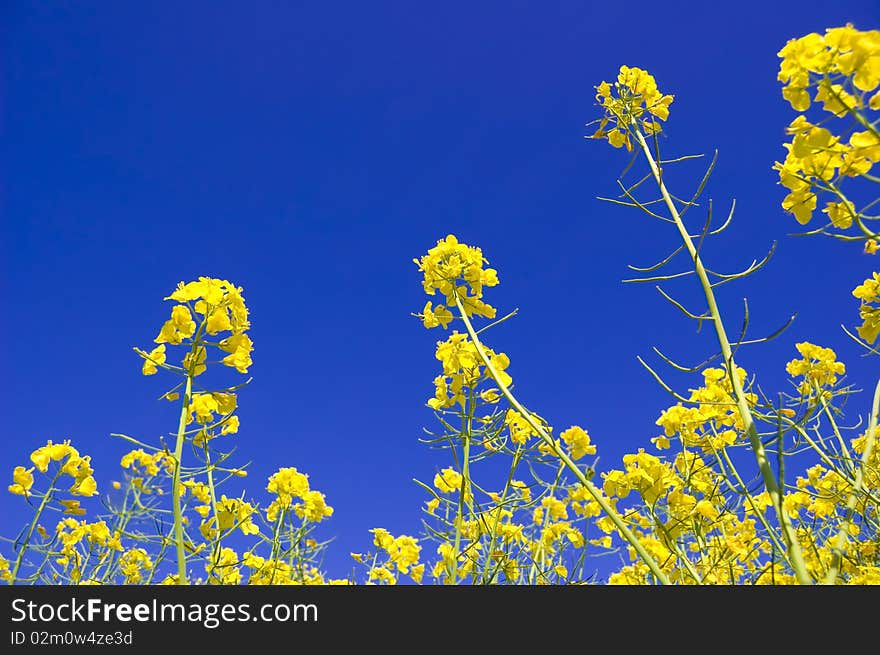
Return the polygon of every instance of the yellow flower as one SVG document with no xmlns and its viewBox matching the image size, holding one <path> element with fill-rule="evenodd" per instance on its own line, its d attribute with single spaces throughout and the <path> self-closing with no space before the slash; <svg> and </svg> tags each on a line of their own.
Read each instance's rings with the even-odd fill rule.
<svg viewBox="0 0 880 655">
<path fill-rule="evenodd" d="M 301 473 L 294 467 L 287 468 L 281 468 L 268 479 L 267 491 L 271 493 L 277 494 L 279 498 L 289 503 L 293 497 L 303 498 L 309 489 L 308 475 Z"/>
<path fill-rule="evenodd" d="M 394 539 L 393 535 L 387 530 L 383 528 L 375 528 L 370 530 L 374 536 L 374 544 L 386 551 L 393 545 Z"/>
<path fill-rule="evenodd" d="M 224 307 L 218 307 L 212 311 L 208 316 L 205 329 L 209 334 L 214 335 L 222 331 L 231 331 L 233 327 L 231 322 L 228 308 Z"/>
<path fill-rule="evenodd" d="M 247 373 L 248 369 L 253 363 L 251 357 L 251 353 L 253 349 L 253 343 L 247 334 L 240 333 L 224 339 L 220 343 L 220 348 L 230 354 L 224 357 L 222 361 L 224 365 L 235 368 L 241 373 Z"/>
<path fill-rule="evenodd" d="M 436 488 L 442 493 L 450 493 L 459 491 L 462 483 L 462 476 L 458 472 L 451 468 L 446 468 L 435 475 L 433 483 Z"/>
<path fill-rule="evenodd" d="M 70 490 L 70 493 L 74 495 L 87 496 L 92 496 L 98 494 L 96 480 L 90 475 L 78 478 Z"/>
<path fill-rule="evenodd" d="M 8 491 L 13 494 L 18 495 L 29 496 L 34 481 L 33 472 L 34 468 L 26 469 L 21 466 L 15 466 L 13 473 L 13 484 L 8 486 Z"/>
<path fill-rule="evenodd" d="M 829 217 L 833 226 L 843 229 L 849 228 L 853 224 L 853 219 L 856 214 L 853 204 L 847 200 L 842 202 L 828 202 L 823 210 Z"/>
<path fill-rule="evenodd" d="M 443 305 L 439 305 L 432 311 L 432 302 L 428 301 L 423 309 L 422 316 L 423 325 L 427 328 L 432 328 L 441 325 L 445 329 L 449 323 L 453 320 L 453 314 Z"/>
<path fill-rule="evenodd" d="M 39 471 L 45 473 L 48 469 L 49 462 L 54 461 L 60 461 L 70 456 L 75 457 L 79 457 L 78 451 L 70 445 L 70 441 L 68 440 L 60 444 L 54 444 L 50 439 L 45 446 L 41 447 L 34 451 L 30 455 L 31 460 Z"/>
<path fill-rule="evenodd" d="M 508 409 L 504 421 L 509 430 L 511 441 L 518 445 L 524 445 L 532 436 L 538 436 L 538 433 L 532 426 L 524 416 L 514 409 Z M 545 420 L 535 414 L 531 414 L 531 418 L 548 433 L 552 432 L 552 428 L 546 424 Z"/>
<path fill-rule="evenodd" d="M 814 385 L 819 387 L 832 386 L 837 383 L 837 376 L 845 373 L 846 369 L 845 364 L 836 360 L 836 353 L 831 349 L 818 346 L 808 342 L 796 343 L 796 347 L 803 358 L 789 361 L 786 366 L 786 370 L 792 377 L 803 377 L 801 388 L 802 393 L 809 394 L 812 390 Z"/>
<path fill-rule="evenodd" d="M 252 522 L 252 517 L 257 511 L 255 507 L 240 499 L 229 499 L 224 495 L 217 501 L 217 514 L 201 525 L 200 530 L 207 540 L 211 540 L 217 537 L 216 529 L 219 525 L 221 539 L 238 527 L 244 535 L 256 535 L 260 532 L 258 526 Z M 211 510 L 210 506 L 204 506 L 207 512 Z"/>
<path fill-rule="evenodd" d="M 874 272 L 872 278 L 867 279 L 853 290 L 852 295 L 856 298 L 861 300 L 860 313 L 863 323 L 857 329 L 859 336 L 870 344 L 874 343 L 880 333 L 880 273 Z"/>
<path fill-rule="evenodd" d="M 68 500 L 62 500 L 64 499 L 58 501 L 64 508 L 63 514 L 68 515 L 86 515 L 86 510 L 80 506 L 79 501 L 74 499 Z"/>
<path fill-rule="evenodd" d="M 209 572 L 210 576 L 208 580 L 209 584 L 236 585 L 240 584 L 242 580 L 242 575 L 239 567 L 240 563 L 238 555 L 233 549 L 224 546 L 216 558 L 212 558 L 206 563 L 205 568 Z"/>
<path fill-rule="evenodd" d="M 302 495 L 303 502 L 294 506 L 294 512 L 300 517 L 312 522 L 319 522 L 325 518 L 332 516 L 334 509 L 326 504 L 324 494 L 317 491 L 308 491 Z"/>
<path fill-rule="evenodd" d="M 196 324 L 192 318 L 191 312 L 187 306 L 183 305 L 177 305 L 172 308 L 171 317 L 163 326 L 155 340 L 156 343 L 170 343 L 174 345 L 180 344 L 184 338 L 192 337 L 196 329 Z"/>
<path fill-rule="evenodd" d="M 560 438 L 566 443 L 570 450 L 572 459 L 577 460 L 588 454 L 592 455 L 597 452 L 596 446 L 591 443 L 590 437 L 584 429 L 578 426 L 573 426 L 560 434 Z"/>
<path fill-rule="evenodd" d="M 224 435 L 229 434 L 234 434 L 238 432 L 240 424 L 238 416 L 231 416 L 224 422 L 220 433 Z"/>
<path fill-rule="evenodd" d="M 143 375 L 152 375 L 157 373 L 157 365 L 164 364 L 166 360 L 166 347 L 164 342 L 145 355 L 142 371 Z"/>
<path fill-rule="evenodd" d="M 218 403 L 213 394 L 207 393 L 198 393 L 193 394 L 189 408 L 190 422 L 192 421 L 192 414 L 195 413 L 195 420 L 199 423 L 205 425 L 210 423 L 214 420 L 213 412 L 220 412 Z"/>
<path fill-rule="evenodd" d="M 206 369 L 207 349 L 203 346 L 198 346 L 195 350 L 188 353 L 184 356 L 182 363 L 183 368 L 193 377 L 197 376 L 203 373 Z"/>
<path fill-rule="evenodd" d="M 134 548 L 123 553 L 120 557 L 118 563 L 120 572 L 124 575 L 126 584 L 136 584 L 142 582 L 143 578 L 142 572 L 153 569 L 153 562 L 144 548 Z"/>
</svg>

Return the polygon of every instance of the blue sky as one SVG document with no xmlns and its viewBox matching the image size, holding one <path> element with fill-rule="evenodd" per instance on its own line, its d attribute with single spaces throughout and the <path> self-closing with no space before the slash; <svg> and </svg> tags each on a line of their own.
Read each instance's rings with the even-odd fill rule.
<svg viewBox="0 0 880 655">
<path fill-rule="evenodd" d="M 776 83 L 777 51 L 792 37 L 848 22 L 867 30 L 880 24 L 876 1 L 839 2 L 631 3 L 540 2 L 420 3 L 259 2 L 113 3 L 8 3 L 2 11 L 3 48 L 2 127 L 3 154 L 0 257 L 5 318 L 0 326 L 4 369 L 0 470 L 8 472 L 46 439 L 66 439 L 92 456 L 99 482 L 106 485 L 126 448 L 111 431 L 151 439 L 175 427 L 174 410 L 154 400 L 164 389 L 162 377 L 144 378 L 132 346 L 148 347 L 170 308 L 162 300 L 179 281 L 209 274 L 243 286 L 253 321 L 254 381 L 240 396 L 239 461 L 253 461 L 244 490 L 261 498 L 266 476 L 283 464 L 304 470 L 337 511 L 323 533 L 336 536 L 327 565 L 339 572 L 349 569 L 348 553 L 368 547 L 370 527 L 415 534 L 424 497 L 411 478 L 429 479 L 446 461 L 417 440 L 434 419 L 424 402 L 433 393 L 435 331 L 426 331 L 412 315 L 426 302 L 413 261 L 448 232 L 483 249 L 502 279 L 486 298 L 504 313 L 518 306 L 521 314 L 491 333 L 490 346 L 508 353 L 519 398 L 561 430 L 577 422 L 591 432 L 605 469 L 657 434 L 654 421 L 670 400 L 634 359 L 655 345 L 685 361 L 699 362 L 713 347 L 709 331 L 699 334 L 649 286 L 623 285 L 627 263 L 646 265 L 674 246 L 674 234 L 638 214 L 595 199 L 615 192 L 615 178 L 627 158 L 601 142 L 583 139 L 597 115 L 593 87 L 625 64 L 649 69 L 664 92 L 676 95 L 664 141 L 667 155 L 721 151 L 710 193 L 721 206 L 736 196 L 739 209 L 732 228 L 704 253 L 722 271 L 746 264 L 780 240 L 775 259 L 756 278 L 720 289 L 720 302 L 733 332 L 739 326 L 742 296 L 749 296 L 754 336 L 772 331 L 796 311 L 798 321 L 779 341 L 743 352 L 740 361 L 769 391 L 786 390 L 784 366 L 805 338 L 838 349 L 857 387 L 872 385 L 870 365 L 839 328 L 857 323 L 857 302 L 849 293 L 878 264 L 852 246 L 824 239 L 793 239 L 797 224 L 778 206 L 784 195 L 770 166 L 783 156 L 784 127 L 794 116 Z M 11 537 L 27 515 L 20 498 L 1 495 L 2 533 Z M 696 289 L 686 281 L 669 287 L 682 299 L 697 299 Z M 852 411 L 865 413 L 868 400 L 860 396 Z M 670 376 L 683 389 L 695 380 Z"/>
</svg>

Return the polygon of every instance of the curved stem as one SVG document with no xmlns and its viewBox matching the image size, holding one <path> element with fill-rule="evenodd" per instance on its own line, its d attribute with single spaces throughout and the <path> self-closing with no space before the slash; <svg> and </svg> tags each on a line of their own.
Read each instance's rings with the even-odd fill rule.
<svg viewBox="0 0 880 655">
<path fill-rule="evenodd" d="M 454 292 L 455 301 L 468 333 L 482 362 L 504 395 L 511 404 L 524 418 L 530 426 L 574 475 L 600 507 L 609 517 L 624 539 L 630 544 L 650 570 L 658 582 L 665 585 L 669 584 L 669 580 L 656 561 L 647 551 L 636 536 L 626 525 L 623 519 L 612 507 L 600 489 L 595 486 L 575 463 L 521 404 L 513 395 L 501 379 L 488 357 L 465 311 L 457 292 Z"/>
<path fill-rule="evenodd" d="M 799 543 L 790 518 L 782 505 L 782 494 L 759 435 L 740 381 L 737 375 L 732 351 L 708 275 L 691 237 L 683 223 L 679 213 L 662 179 L 660 171 L 640 129 L 633 130 L 645 156 L 665 204 L 692 259 L 695 271 L 701 283 L 718 340 L 727 368 L 738 410 L 759 468 L 765 486 L 771 499 L 788 548 L 789 560 L 800 584 L 812 584 L 812 580 L 807 571 Z"/>
</svg>

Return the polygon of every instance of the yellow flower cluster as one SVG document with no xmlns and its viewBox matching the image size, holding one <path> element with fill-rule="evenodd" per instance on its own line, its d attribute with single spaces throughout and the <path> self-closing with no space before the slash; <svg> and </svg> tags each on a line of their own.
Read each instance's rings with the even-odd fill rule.
<svg viewBox="0 0 880 655">
<path fill-rule="evenodd" d="M 669 438 L 677 434 L 684 446 L 700 448 L 704 453 L 711 453 L 720 448 L 734 444 L 743 428 L 742 419 L 736 407 L 731 381 L 726 370 L 717 368 L 709 368 L 703 371 L 704 386 L 692 390 L 688 400 L 694 406 L 685 406 L 680 402 L 662 412 L 655 424 L 664 428 L 664 434 L 651 440 L 659 450 L 670 448 Z M 747 375 L 744 369 L 737 367 L 736 373 L 741 385 Z M 745 396 L 748 403 L 753 405 L 757 400 L 757 395 L 747 392 Z"/>
<path fill-rule="evenodd" d="M 368 574 L 369 583 L 387 584 L 392 585 L 397 583 L 396 573 L 400 573 L 409 576 L 417 583 L 421 583 L 426 565 L 419 563 L 421 548 L 416 538 L 405 535 L 395 537 L 389 532 L 382 528 L 375 528 L 370 531 L 374 536 L 374 544 L 381 549 L 384 561 L 380 561 L 378 552 Z M 363 556 L 355 556 L 359 561 L 363 561 Z"/>
<path fill-rule="evenodd" d="M 460 491 L 462 482 L 462 478 L 461 474 L 449 466 L 435 475 L 433 483 L 435 487 L 442 493 L 452 493 Z"/>
<path fill-rule="evenodd" d="M 446 340 L 437 343 L 435 357 L 442 363 L 443 373 L 434 379 L 435 396 L 427 401 L 428 405 L 436 410 L 452 407 L 458 403 L 463 409 L 467 401 L 468 393 L 473 391 L 484 378 L 485 371 L 475 345 L 465 334 L 454 331 Z M 492 365 L 499 374 L 500 380 L 507 386 L 512 383 L 512 378 L 505 372 L 510 363 L 509 358 L 503 353 L 496 353 L 490 348 L 482 346 Z M 496 402 L 500 397 L 498 390 L 494 388 L 484 390 L 479 398 L 488 403 Z"/>
<path fill-rule="evenodd" d="M 781 184 L 790 191 L 781 205 L 803 225 L 809 223 L 817 206 L 819 192 L 830 196 L 822 211 L 829 217 L 828 229 L 843 231 L 857 223 L 866 242 L 865 251 L 871 254 L 877 250 L 877 238 L 862 222 L 862 215 L 853 202 L 844 195 L 840 187 L 845 178 L 868 176 L 872 168 L 880 159 L 880 135 L 875 128 L 876 122 L 867 112 L 880 110 L 880 57 L 880 31 L 861 31 L 848 26 L 827 29 L 824 35 L 813 33 L 789 41 L 778 54 L 781 60 L 778 78 L 783 85 L 783 95 L 796 111 L 806 112 L 814 101 L 822 103 L 822 109 L 833 117 L 854 117 L 858 127 L 847 135 L 836 135 L 830 130 L 828 116 L 816 124 L 799 115 L 787 128 L 793 140 L 783 146 L 787 149 L 786 161 L 774 163 Z"/>
<path fill-rule="evenodd" d="M 75 483 L 68 490 L 72 495 L 89 496 L 97 495 L 97 486 L 90 463 L 90 456 L 81 456 L 76 448 L 72 447 L 69 440 L 57 445 L 50 440 L 46 445 L 32 452 L 30 458 L 37 470 L 43 473 L 47 473 L 50 462 L 61 462 L 59 475 L 67 475 L 73 478 Z M 8 487 L 9 492 L 18 495 L 29 496 L 34 482 L 33 467 L 27 469 L 21 466 L 16 466 L 13 472 L 13 484 Z"/>
<path fill-rule="evenodd" d="M 86 553 L 93 546 L 105 548 L 100 559 L 108 557 L 111 551 L 123 551 L 119 532 L 112 533 L 104 521 L 90 523 L 73 519 L 64 519 L 56 525 L 56 533 L 60 548 L 56 555 L 55 561 L 65 567 L 72 566 L 72 578 L 77 582 L 80 578 L 84 555 L 78 548 L 82 541 L 86 544 Z"/>
<path fill-rule="evenodd" d="M 146 550 L 142 548 L 134 548 L 126 551 L 119 557 L 119 567 L 121 572 L 125 577 L 125 584 L 137 584 L 143 581 L 143 572 L 152 570 L 154 565 L 152 560 Z"/>
<path fill-rule="evenodd" d="M 445 296 L 446 306 L 440 305 L 432 310 L 430 301 L 425 307 L 421 316 L 424 326 L 429 328 L 441 325 L 445 328 L 453 316 L 446 307 L 454 307 L 457 299 L 462 305 L 466 314 L 494 318 L 496 314 L 495 308 L 482 301 L 483 288 L 497 285 L 499 281 L 496 269 L 484 268 L 484 264 L 488 264 L 480 249 L 459 242 L 454 235 L 448 235 L 445 239 L 438 241 L 436 246 L 430 249 L 426 255 L 414 260 L 423 274 L 423 287 L 426 294 L 432 296 L 438 291 Z"/>
<path fill-rule="evenodd" d="M 350 581 L 343 579 L 326 579 L 317 568 L 309 566 L 299 570 L 283 560 L 276 558 L 267 559 L 249 552 L 245 554 L 241 560 L 241 564 L 251 570 L 247 584 L 260 586 L 265 585 L 347 585 Z"/>
<path fill-rule="evenodd" d="M 310 490 L 307 475 L 299 472 L 295 467 L 280 469 L 269 478 L 267 489 L 270 493 L 274 493 L 278 496 L 269 506 L 266 511 L 267 519 L 271 522 L 275 522 L 283 512 L 291 508 L 294 499 L 298 498 L 303 501 L 293 506 L 294 513 L 299 517 L 311 522 L 319 522 L 333 514 L 333 508 L 327 505 L 324 494 L 318 491 Z"/>
<path fill-rule="evenodd" d="M 591 455 L 596 454 L 597 450 L 596 446 L 591 443 L 591 439 L 589 435 L 584 429 L 579 426 L 573 426 L 567 430 L 563 431 L 560 435 L 561 440 L 567 445 L 572 459 L 577 460 L 588 454 Z"/>
<path fill-rule="evenodd" d="M 792 213 L 800 224 L 808 224 L 817 206 L 817 190 L 833 191 L 842 177 L 856 177 L 868 174 L 876 162 L 880 161 L 880 138 L 876 131 L 867 130 L 852 132 L 846 141 L 832 134 L 829 129 L 812 124 L 801 114 L 790 124 L 786 131 L 793 137 L 791 143 L 784 144 L 787 154 L 783 163 L 776 162 L 773 168 L 779 172 L 780 184 L 788 189 L 789 193 L 781 204 L 785 210 Z M 833 226 L 842 229 L 849 228 L 857 217 L 857 212 L 853 203 L 840 195 L 836 194 L 837 200 L 828 202 L 823 212 L 827 214 Z"/>
<path fill-rule="evenodd" d="M 539 436 L 539 434 L 522 414 L 513 408 L 507 410 L 505 415 L 504 422 L 509 432 L 511 442 L 518 445 L 524 445 L 528 442 L 530 438 Z M 546 433 L 551 434 L 553 430 L 544 419 L 533 412 L 530 416 Z"/>
<path fill-rule="evenodd" d="M 220 340 L 217 346 L 226 353 L 222 360 L 223 364 L 245 374 L 252 364 L 251 353 L 254 345 L 246 332 L 250 327 L 247 308 L 242 295 L 242 289 L 225 280 L 205 277 L 200 277 L 198 281 L 186 283 L 181 282 L 173 293 L 164 299 L 182 303 L 172 307 L 171 316 L 163 325 L 154 341 L 159 345 L 149 352 L 135 349 L 144 360 L 142 372 L 145 376 L 155 374 L 159 366 L 168 367 L 165 344 L 180 345 L 186 340 L 192 340 L 192 348 L 182 361 L 183 372 L 196 377 L 206 370 L 207 349 L 200 345 L 205 334 L 213 336 L 227 331 L 232 334 Z M 199 315 L 198 321 L 193 317 Z"/>
<path fill-rule="evenodd" d="M 632 150 L 631 131 L 638 128 L 641 119 L 641 128 L 648 134 L 656 134 L 662 130 L 656 119 L 666 121 L 669 115 L 669 107 L 673 100 L 673 95 L 663 95 L 658 89 L 654 77 L 644 70 L 636 67 L 621 66 L 616 83 L 602 82 L 597 88 L 596 101 L 605 109 L 605 115 L 592 138 L 605 138 L 615 148 L 626 146 L 627 150 Z"/>
<path fill-rule="evenodd" d="M 880 31 L 859 31 L 849 24 L 844 27 L 829 28 L 824 35 L 813 33 L 788 41 L 777 55 L 782 59 L 777 79 L 784 84 L 783 95 L 796 111 L 806 111 L 811 103 L 809 88 L 818 85 L 817 102 L 831 95 L 840 98 L 834 102 L 857 101 L 850 94 L 842 95 L 843 87 L 832 80 L 852 76 L 852 85 L 859 91 L 865 93 L 873 91 L 880 85 Z M 876 94 L 868 101 L 872 109 L 880 109 L 880 94 Z"/>
<path fill-rule="evenodd" d="M 802 357 L 788 362 L 785 368 L 789 375 L 803 378 L 798 387 L 799 392 L 803 395 L 809 395 L 819 388 L 832 386 L 836 384 L 838 375 L 843 375 L 846 371 L 845 363 L 837 361 L 835 352 L 831 349 L 818 346 L 808 342 L 796 343 L 796 348 Z"/>
<path fill-rule="evenodd" d="M 853 290 L 852 295 L 861 300 L 860 315 L 863 321 L 862 325 L 857 328 L 859 334 L 868 344 L 873 344 L 880 333 L 880 273 L 876 272 Z"/>
<path fill-rule="evenodd" d="M 124 469 L 129 469 L 140 474 L 148 476 L 156 476 L 162 467 L 168 474 L 171 474 L 175 466 L 173 457 L 169 454 L 162 451 L 158 451 L 151 455 L 146 452 L 142 449 L 136 449 L 124 454 L 120 461 L 120 466 Z"/>
<path fill-rule="evenodd" d="M 196 507 L 195 511 L 205 519 L 199 527 L 201 533 L 206 540 L 211 541 L 222 538 L 232 533 L 236 528 L 246 535 L 256 535 L 260 533 L 259 527 L 252 520 L 258 510 L 254 506 L 240 499 L 230 499 L 223 495 L 217 503 L 217 515 L 208 517 L 211 512 L 211 505 L 207 504 Z"/>
<path fill-rule="evenodd" d="M 229 415 L 237 408 L 237 399 L 234 393 L 211 392 L 213 393 L 196 393 L 192 395 L 189 410 L 189 422 L 191 423 L 194 415 L 197 422 L 203 425 L 211 424 L 214 420 L 214 413 Z M 223 434 L 237 431 L 238 424 L 236 420 L 231 426 L 231 419 L 236 417 L 230 417 L 230 420 L 224 423 Z"/>
<path fill-rule="evenodd" d="M 240 567 L 241 562 L 238 555 L 234 549 L 227 547 L 223 547 L 215 558 L 205 564 L 205 569 L 209 573 L 208 584 L 225 585 L 237 585 L 242 582 L 243 576 Z"/>
</svg>

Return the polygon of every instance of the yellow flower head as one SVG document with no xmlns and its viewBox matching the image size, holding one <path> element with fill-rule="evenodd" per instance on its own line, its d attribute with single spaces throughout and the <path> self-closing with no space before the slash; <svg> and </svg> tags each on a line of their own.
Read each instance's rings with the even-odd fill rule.
<svg viewBox="0 0 880 655">
<path fill-rule="evenodd" d="M 560 437 L 566 444 L 569 447 L 572 459 L 576 460 L 588 454 L 592 455 L 597 452 L 596 446 L 592 443 L 589 435 L 584 429 L 578 426 L 573 426 L 560 434 Z"/>
<path fill-rule="evenodd" d="M 180 303 L 172 307 L 170 319 L 164 323 L 154 342 L 160 345 L 149 353 L 139 349 L 135 349 L 144 360 L 143 371 L 145 375 L 156 374 L 158 365 L 165 364 L 167 355 L 164 344 L 180 345 L 187 339 L 194 339 L 191 352 L 184 356 L 182 364 L 185 372 L 193 376 L 199 375 L 206 370 L 207 348 L 201 344 L 203 336 L 229 333 L 214 344 L 227 353 L 222 360 L 223 365 L 235 368 L 245 374 L 252 363 L 251 356 L 253 344 L 246 332 L 250 327 L 247 308 L 242 295 L 242 289 L 225 280 L 205 277 L 201 277 L 196 281 L 179 284 L 177 289 L 165 299 Z"/>
<path fill-rule="evenodd" d="M 144 361 L 142 369 L 143 375 L 152 375 L 157 373 L 157 365 L 165 364 L 166 358 L 166 347 L 164 343 L 162 343 L 148 353 L 141 354 L 144 359 Z"/>
<path fill-rule="evenodd" d="M 294 512 L 300 517 L 312 522 L 319 522 L 333 514 L 333 508 L 326 504 L 324 493 L 312 490 L 304 493 L 302 497 L 303 502 L 294 506 Z"/>
<path fill-rule="evenodd" d="M 805 111 L 810 107 L 811 101 L 808 89 L 815 85 L 822 87 L 830 77 L 851 77 L 851 84 L 858 92 L 872 92 L 880 83 L 880 31 L 859 31 L 849 24 L 843 27 L 829 28 L 824 35 L 813 33 L 788 41 L 777 55 L 782 59 L 777 79 L 783 83 L 783 95 L 795 111 Z M 826 108 L 836 114 L 837 103 L 830 107 L 826 104 Z M 826 99 L 820 95 L 815 99 L 821 101 Z M 847 93 L 846 98 L 853 98 Z"/>
<path fill-rule="evenodd" d="M 34 468 L 25 469 L 23 466 L 16 466 L 13 471 L 13 484 L 8 486 L 8 491 L 13 494 L 18 495 L 29 496 L 34 482 L 33 472 Z"/>
<path fill-rule="evenodd" d="M 837 376 L 846 373 L 845 363 L 836 361 L 836 353 L 831 349 L 818 346 L 808 342 L 796 343 L 796 347 L 802 358 L 789 361 L 786 366 L 786 370 L 792 377 L 801 377 L 802 381 L 799 386 L 799 390 L 806 395 L 812 393 L 814 387 L 820 387 L 833 386 L 837 381 Z"/>
<path fill-rule="evenodd" d="M 476 347 L 466 334 L 454 332 L 444 341 L 437 343 L 435 357 L 442 363 L 443 374 L 434 379 L 435 396 L 427 401 L 428 405 L 436 410 L 451 407 L 457 403 L 464 406 L 468 389 L 475 388 L 484 378 L 484 368 Z M 512 379 L 506 371 L 510 364 L 509 358 L 503 353 L 497 353 L 484 345 L 483 349 L 488 359 L 498 374 L 500 382 L 507 386 L 512 383 Z M 480 397 L 487 403 L 495 402 L 500 398 L 498 390 L 493 388 L 483 392 Z"/>
<path fill-rule="evenodd" d="M 70 457 L 78 458 L 79 454 L 77 450 L 71 446 L 69 440 L 59 444 L 54 444 L 50 439 L 45 446 L 41 447 L 31 453 L 31 460 L 39 471 L 45 473 L 51 461 L 60 461 Z"/>
<path fill-rule="evenodd" d="M 496 312 L 495 308 L 482 301 L 483 288 L 498 285 L 497 270 L 483 267 L 488 263 L 480 249 L 459 242 L 455 236 L 449 234 L 445 239 L 441 240 L 422 257 L 414 260 L 423 274 L 423 286 L 425 293 L 432 296 L 438 291 L 445 296 L 447 306 L 439 305 L 436 310 L 431 310 L 431 303 L 427 304 L 420 316 L 428 329 L 442 324 L 444 328 L 452 318 L 452 314 L 445 307 L 455 307 L 459 301 L 467 316 L 476 315 L 494 319 Z"/>
<path fill-rule="evenodd" d="M 301 473 L 294 467 L 281 468 L 268 479 L 267 490 L 271 493 L 277 494 L 279 498 L 288 505 L 293 497 L 303 498 L 309 491 L 308 475 Z"/>
<path fill-rule="evenodd" d="M 433 482 L 435 487 L 442 493 L 451 493 L 459 491 L 461 487 L 462 479 L 461 474 L 451 468 L 447 468 L 436 474 Z"/>
<path fill-rule="evenodd" d="M 591 138 L 605 138 L 613 146 L 617 148 L 626 146 L 627 150 L 632 150 L 631 133 L 640 127 L 646 134 L 655 134 L 660 132 L 659 120 L 668 120 L 669 108 L 674 96 L 662 94 L 658 89 L 655 79 L 647 71 L 635 67 L 621 66 L 617 80 L 614 84 L 602 82 L 597 88 L 596 99 L 606 112 L 597 131 L 593 134 Z"/>
<path fill-rule="evenodd" d="M 880 273 L 874 272 L 872 278 L 867 279 L 853 290 L 852 295 L 861 300 L 860 313 L 863 323 L 857 329 L 859 336 L 870 344 L 874 343 L 880 334 Z"/>
</svg>

